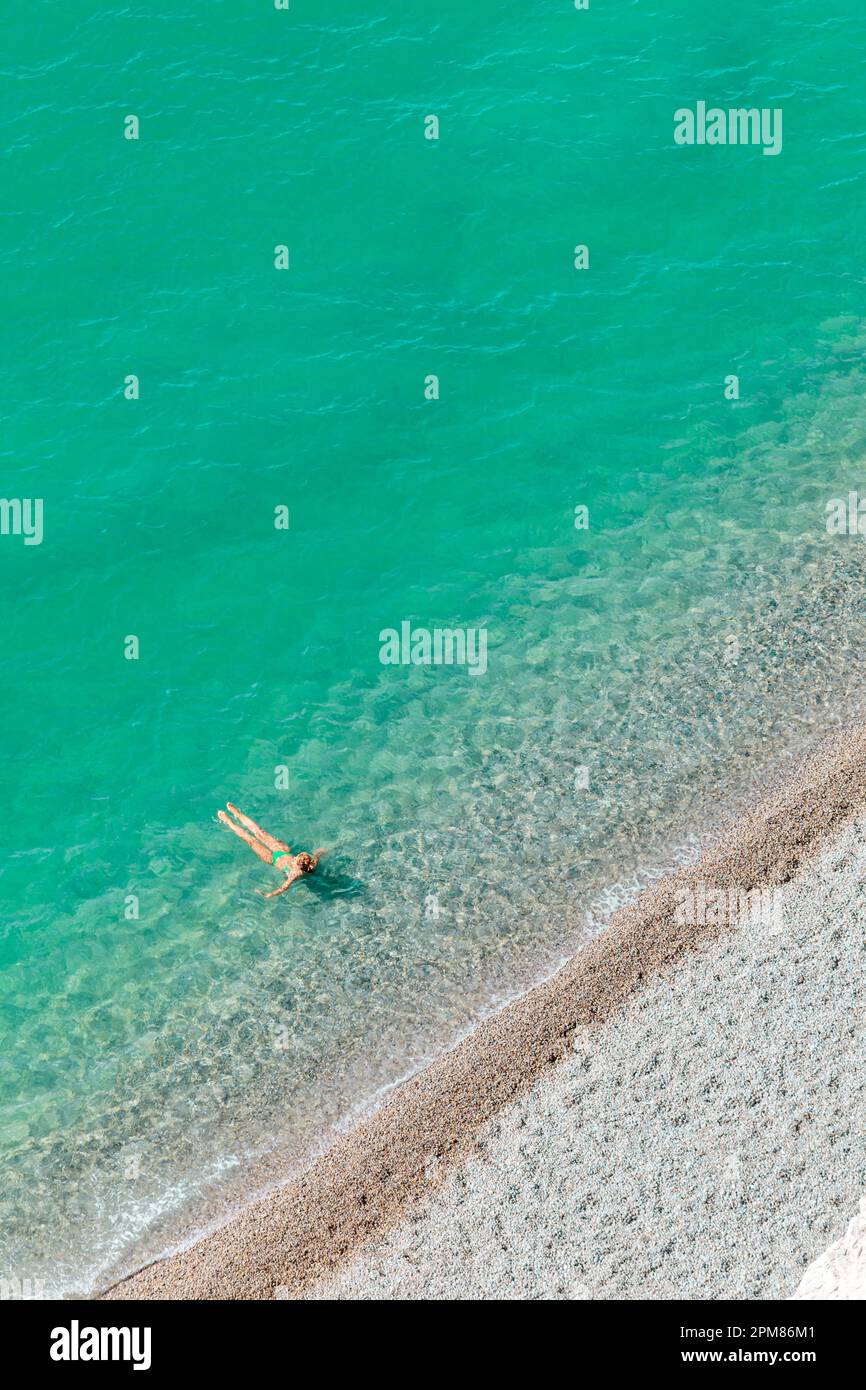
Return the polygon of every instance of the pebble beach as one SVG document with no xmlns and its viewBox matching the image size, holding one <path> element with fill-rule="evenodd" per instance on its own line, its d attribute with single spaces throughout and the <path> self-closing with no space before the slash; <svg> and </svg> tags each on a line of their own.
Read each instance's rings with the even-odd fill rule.
<svg viewBox="0 0 866 1390">
<path fill-rule="evenodd" d="M 727 833 L 693 865 L 667 877 L 617 913 L 607 930 L 546 981 L 483 1023 L 454 1050 L 396 1090 L 381 1108 L 290 1182 L 239 1212 L 219 1229 L 106 1290 L 107 1298 L 658 1299 L 791 1298 L 813 1264 L 844 1239 L 866 1188 L 866 1068 L 863 1049 L 864 947 L 866 920 L 866 731 L 857 727 L 805 759 L 779 790 L 743 813 Z M 682 921 L 681 903 L 719 899 L 741 907 L 730 917 Z"/>
</svg>

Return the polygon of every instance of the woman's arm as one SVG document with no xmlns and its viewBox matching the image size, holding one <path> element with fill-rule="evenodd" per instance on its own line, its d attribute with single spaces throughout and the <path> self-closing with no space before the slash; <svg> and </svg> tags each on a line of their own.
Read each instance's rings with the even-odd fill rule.
<svg viewBox="0 0 866 1390">
<path fill-rule="evenodd" d="M 260 894 L 266 898 L 272 898 L 281 894 L 288 890 L 298 878 L 302 877 L 302 874 L 296 874 L 287 878 L 286 882 L 272 892 Z"/>
</svg>

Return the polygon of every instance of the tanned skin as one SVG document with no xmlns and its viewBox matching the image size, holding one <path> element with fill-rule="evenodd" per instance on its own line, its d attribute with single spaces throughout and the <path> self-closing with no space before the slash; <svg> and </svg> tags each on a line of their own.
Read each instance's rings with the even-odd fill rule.
<svg viewBox="0 0 866 1390">
<path fill-rule="evenodd" d="M 325 850 L 319 849 L 312 855 L 306 852 L 292 853 L 288 845 L 271 835 L 231 803 L 227 803 L 227 809 L 236 820 L 232 820 L 222 809 L 216 814 L 220 822 L 245 842 L 262 861 L 274 866 L 286 875 L 286 882 L 274 891 L 261 894 L 267 898 L 272 898 L 285 892 L 298 880 L 313 872 Z"/>
</svg>

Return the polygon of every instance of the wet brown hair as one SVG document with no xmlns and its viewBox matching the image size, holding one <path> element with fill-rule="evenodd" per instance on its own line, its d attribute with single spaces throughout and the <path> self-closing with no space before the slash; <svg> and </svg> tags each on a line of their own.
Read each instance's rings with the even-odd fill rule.
<svg viewBox="0 0 866 1390">
<path fill-rule="evenodd" d="M 297 855 L 296 860 L 297 865 L 303 873 L 308 873 L 313 871 L 316 866 L 315 862 L 310 854 L 305 852 L 302 852 Z"/>
</svg>

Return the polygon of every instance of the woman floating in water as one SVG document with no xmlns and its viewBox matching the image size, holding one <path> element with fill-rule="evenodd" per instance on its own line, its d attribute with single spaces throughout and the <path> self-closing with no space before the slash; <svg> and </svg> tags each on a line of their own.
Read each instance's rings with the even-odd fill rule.
<svg viewBox="0 0 866 1390">
<path fill-rule="evenodd" d="M 227 809 L 241 824 L 237 824 L 221 809 L 217 814 L 220 821 L 248 844 L 257 856 L 265 862 L 279 868 L 286 876 L 286 883 L 272 892 L 261 894 L 268 899 L 286 891 L 299 879 L 314 871 L 324 851 L 319 849 L 312 855 L 303 851 L 293 856 L 289 846 L 269 834 L 231 803 L 227 803 Z"/>
</svg>

